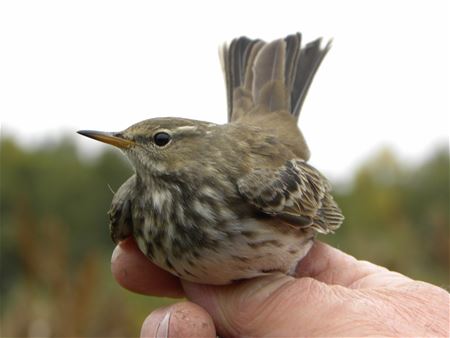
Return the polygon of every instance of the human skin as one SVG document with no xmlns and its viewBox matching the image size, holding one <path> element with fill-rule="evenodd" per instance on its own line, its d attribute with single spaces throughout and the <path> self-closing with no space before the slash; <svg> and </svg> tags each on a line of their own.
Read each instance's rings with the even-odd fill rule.
<svg viewBox="0 0 450 338">
<path fill-rule="evenodd" d="M 280 337 L 315 336 L 449 336 L 450 294 L 443 289 L 428 283 L 413 280 L 405 276 L 365 261 L 360 261 L 339 250 L 317 241 L 310 252 L 299 264 L 296 278 L 280 274 L 248 280 L 225 286 L 200 285 L 183 281 L 153 265 L 139 250 L 133 239 L 127 239 L 119 244 L 114 251 L 112 261 L 112 272 L 117 281 L 124 287 L 132 291 L 153 296 L 185 297 L 189 300 L 155 310 L 144 321 L 140 337 L 215 337 L 260 336 Z"/>
</svg>

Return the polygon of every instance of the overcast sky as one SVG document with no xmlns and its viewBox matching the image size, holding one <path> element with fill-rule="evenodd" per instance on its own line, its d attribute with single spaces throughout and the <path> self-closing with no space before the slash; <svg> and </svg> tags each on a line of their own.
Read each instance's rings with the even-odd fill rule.
<svg viewBox="0 0 450 338">
<path fill-rule="evenodd" d="M 14 134 L 23 144 L 34 145 L 47 138 L 56 139 L 64 132 L 72 133 L 82 148 L 89 151 L 96 151 L 106 146 L 73 134 L 78 129 L 120 130 L 140 120 L 160 116 L 176 116 L 226 123 L 225 91 L 217 52 L 219 44 L 241 35 L 269 40 L 300 31 L 308 41 L 320 36 L 334 39 L 332 49 L 322 64 L 303 107 L 300 124 L 312 151 L 311 163 L 332 177 L 342 177 L 375 150 L 389 145 L 405 160 L 417 161 L 439 143 L 448 142 L 450 102 L 449 66 L 450 22 L 448 1 L 227 1 L 79 1 L 1 1 L 0 6 L 0 110 L 2 133 L 6 135 Z"/>
</svg>

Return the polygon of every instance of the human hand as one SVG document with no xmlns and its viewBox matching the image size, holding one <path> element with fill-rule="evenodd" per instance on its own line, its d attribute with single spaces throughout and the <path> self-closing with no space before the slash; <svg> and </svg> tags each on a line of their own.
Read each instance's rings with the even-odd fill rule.
<svg viewBox="0 0 450 338">
<path fill-rule="evenodd" d="M 444 290 L 428 283 L 416 281 L 368 262 L 361 261 L 323 243 L 316 242 L 310 252 L 300 263 L 297 270 L 297 278 L 283 275 L 274 275 L 249 280 L 226 286 L 199 285 L 183 281 L 153 265 L 139 250 L 132 239 L 127 239 L 115 248 L 112 261 L 112 271 L 119 284 L 132 291 L 150 295 L 180 297 L 186 296 L 190 300 L 153 311 L 144 322 L 141 333 L 142 337 L 180 337 L 189 336 L 202 337 L 255 336 L 449 336 L 450 295 Z"/>
</svg>

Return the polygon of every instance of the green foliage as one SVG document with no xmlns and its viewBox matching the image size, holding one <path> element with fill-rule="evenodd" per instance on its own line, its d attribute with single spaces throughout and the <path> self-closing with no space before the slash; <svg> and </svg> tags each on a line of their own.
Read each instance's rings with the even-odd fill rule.
<svg viewBox="0 0 450 338">
<path fill-rule="evenodd" d="M 109 259 L 113 246 L 109 238 L 107 212 L 113 193 L 132 173 L 131 168 L 117 151 L 106 151 L 91 160 L 83 159 L 72 142 L 68 140 L 31 150 L 20 147 L 12 139 L 2 139 L 0 144 L 1 160 L 0 200 L 1 216 L 1 270 L 0 291 L 2 300 L 0 313 L 4 334 L 11 336 L 24 336 L 37 333 L 55 336 L 130 336 L 138 332 L 140 324 L 151 309 L 169 301 L 131 294 L 119 288 L 109 273 Z M 444 286 L 449 285 L 449 147 L 442 147 L 425 162 L 417 166 L 403 165 L 389 150 L 384 150 L 360 167 L 351 182 L 344 184 L 335 183 L 335 195 L 346 216 L 345 224 L 335 235 L 320 238 L 361 259 L 366 259 L 410 276 Z"/>
<path fill-rule="evenodd" d="M 79 158 L 76 147 L 67 140 L 63 140 L 60 144 L 44 147 L 34 151 L 27 151 L 18 147 L 12 140 L 2 140 L 0 149 L 2 165 L 0 195 L 0 205 L 2 212 L 2 249 L 11 254 L 4 260 L 4 267 L 9 271 L 20 269 L 20 265 L 10 263 L 18 261 L 10 256 L 16 255 L 14 235 L 17 224 L 17 216 L 22 213 L 30 213 L 35 220 L 55 219 L 63 224 L 61 231 L 70 238 L 68 245 L 71 259 L 78 260 L 93 248 L 107 250 L 111 250 L 112 245 L 105 233 L 107 233 L 107 212 L 112 195 L 108 185 L 116 189 L 124 179 L 130 175 L 131 169 L 112 152 L 106 152 L 91 162 L 83 161 Z M 1 291 L 5 290 L 4 279 L 2 279 Z"/>
<path fill-rule="evenodd" d="M 132 172 L 130 167 L 115 151 L 108 151 L 89 161 L 81 159 L 73 143 L 67 140 L 54 145 L 47 145 L 32 151 L 21 148 L 10 139 L 3 139 L 1 143 L 1 176 L 0 197 L 1 219 L 1 318 L 2 335 L 19 336 L 131 336 L 140 331 L 138 321 L 144 320 L 146 311 L 168 301 L 133 296 L 119 287 L 112 279 L 109 269 L 110 254 L 114 246 L 109 237 L 107 212 L 113 194 L 110 189 L 116 189 Z"/>
<path fill-rule="evenodd" d="M 449 150 L 446 146 L 437 150 L 425 163 L 413 167 L 402 165 L 387 148 L 381 151 L 369 161 L 360 167 L 349 186 L 337 185 L 335 196 L 346 217 L 343 227 L 333 236 L 327 236 L 322 239 L 361 259 L 365 259 L 407 275 L 413 278 L 428 281 L 447 288 L 449 284 L 449 186 Z"/>
</svg>

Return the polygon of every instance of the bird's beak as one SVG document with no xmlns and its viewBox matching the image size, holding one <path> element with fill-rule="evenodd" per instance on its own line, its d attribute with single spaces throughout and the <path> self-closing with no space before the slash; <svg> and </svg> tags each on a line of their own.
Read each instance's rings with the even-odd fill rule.
<svg viewBox="0 0 450 338">
<path fill-rule="evenodd" d="M 135 145 L 135 142 L 124 138 L 117 133 L 105 132 L 89 130 L 81 130 L 76 132 L 90 138 L 115 146 L 122 149 L 125 149 Z"/>
</svg>

